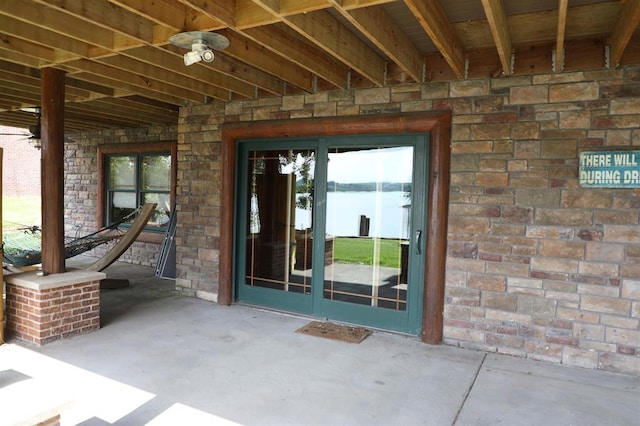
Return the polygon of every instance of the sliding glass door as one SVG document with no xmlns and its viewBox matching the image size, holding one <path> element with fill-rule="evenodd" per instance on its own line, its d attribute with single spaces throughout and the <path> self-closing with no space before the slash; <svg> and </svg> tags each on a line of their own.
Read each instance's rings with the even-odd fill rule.
<svg viewBox="0 0 640 426">
<path fill-rule="evenodd" d="M 236 288 L 238 301 L 308 314 L 331 319 L 415 334 L 419 332 L 423 290 L 425 204 L 428 139 L 426 135 L 324 138 L 308 140 L 246 141 L 239 145 L 238 225 L 236 232 Z"/>
</svg>

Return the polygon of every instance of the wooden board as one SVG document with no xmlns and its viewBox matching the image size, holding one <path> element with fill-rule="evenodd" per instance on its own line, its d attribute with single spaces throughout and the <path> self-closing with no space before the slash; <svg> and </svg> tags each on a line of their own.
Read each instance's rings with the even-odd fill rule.
<svg viewBox="0 0 640 426">
<path fill-rule="evenodd" d="M 135 241 L 138 236 L 143 230 L 154 211 L 157 204 L 155 203 L 145 203 L 140 213 L 127 232 L 110 251 L 97 261 L 86 268 L 86 270 L 99 272 L 104 270 L 118 259 Z"/>
</svg>

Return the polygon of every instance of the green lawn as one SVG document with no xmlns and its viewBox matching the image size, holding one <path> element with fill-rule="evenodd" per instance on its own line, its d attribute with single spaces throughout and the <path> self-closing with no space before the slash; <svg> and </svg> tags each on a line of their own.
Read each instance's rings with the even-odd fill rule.
<svg viewBox="0 0 640 426">
<path fill-rule="evenodd" d="M 41 204 L 40 197 L 34 196 L 28 197 L 2 197 L 2 218 L 3 228 L 9 228 L 24 225 L 41 225 Z"/>
<path fill-rule="evenodd" d="M 392 239 L 354 238 L 336 237 L 334 243 L 334 262 L 339 263 L 364 264 L 369 265 L 373 265 L 374 244 L 378 243 L 380 266 L 399 268 L 400 262 L 400 241 Z"/>
</svg>

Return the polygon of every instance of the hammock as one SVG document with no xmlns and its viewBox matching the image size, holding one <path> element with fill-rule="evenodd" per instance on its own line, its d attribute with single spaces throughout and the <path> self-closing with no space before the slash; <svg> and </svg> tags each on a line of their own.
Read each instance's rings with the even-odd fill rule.
<svg viewBox="0 0 640 426">
<path fill-rule="evenodd" d="M 42 241 L 41 229 L 36 226 L 30 227 L 3 231 L 3 241 L 2 252 L 4 260 L 11 265 L 19 267 L 35 265 L 41 263 L 41 245 Z M 141 208 L 137 209 L 117 222 L 85 236 L 77 237 L 65 237 L 65 244 L 64 257 L 67 259 L 81 254 L 101 245 L 122 237 L 127 231 L 117 228 L 122 224 L 128 221 L 134 216 L 140 214 Z"/>
</svg>

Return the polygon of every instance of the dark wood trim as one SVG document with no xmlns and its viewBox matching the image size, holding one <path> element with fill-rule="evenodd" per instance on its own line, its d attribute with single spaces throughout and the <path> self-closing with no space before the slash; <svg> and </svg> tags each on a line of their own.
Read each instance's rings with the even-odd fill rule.
<svg viewBox="0 0 640 426">
<path fill-rule="evenodd" d="M 421 339 L 433 345 L 442 341 L 447 235 L 448 201 L 450 174 L 450 140 L 451 114 L 447 112 L 413 113 L 396 115 L 333 117 L 313 119 L 263 121 L 247 123 L 230 123 L 222 125 L 222 175 L 220 253 L 220 273 L 218 302 L 227 305 L 232 303 L 232 280 L 235 173 L 236 141 L 241 139 L 335 135 L 420 133 L 431 133 L 430 150 L 428 200 L 427 249 L 424 287 L 425 285 Z"/>
<path fill-rule="evenodd" d="M 54 68 L 43 68 L 41 78 L 41 126 L 42 148 L 41 156 L 42 234 L 42 270 L 45 275 L 65 272 L 64 221 L 64 113 L 65 91 L 65 72 Z"/>
<path fill-rule="evenodd" d="M 167 141 L 162 142 L 118 144 L 111 144 L 99 145 L 97 148 L 97 160 L 98 180 L 96 210 L 96 230 L 106 225 L 104 216 L 105 204 L 105 156 L 113 154 L 139 154 L 162 153 L 170 152 L 172 159 L 170 201 L 172 208 L 175 204 L 177 180 L 177 142 Z M 142 242 L 156 243 L 160 244 L 163 238 L 162 234 L 151 232 L 142 232 L 136 240 Z"/>
</svg>

